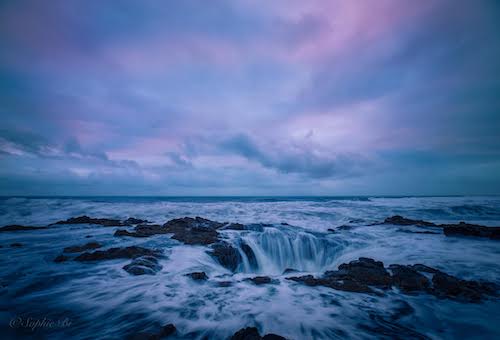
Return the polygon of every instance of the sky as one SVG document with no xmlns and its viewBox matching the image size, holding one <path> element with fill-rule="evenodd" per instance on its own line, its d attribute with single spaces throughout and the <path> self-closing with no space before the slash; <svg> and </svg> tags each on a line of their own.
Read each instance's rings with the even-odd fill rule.
<svg viewBox="0 0 500 340">
<path fill-rule="evenodd" d="M 111 1 L 65 0 L 40 1 L 8 0 L 0 1 L 0 195 L 266 195 L 425 195 L 500 194 L 500 1 L 369 0 L 247 0 L 173 1 L 133 0 Z"/>
</svg>

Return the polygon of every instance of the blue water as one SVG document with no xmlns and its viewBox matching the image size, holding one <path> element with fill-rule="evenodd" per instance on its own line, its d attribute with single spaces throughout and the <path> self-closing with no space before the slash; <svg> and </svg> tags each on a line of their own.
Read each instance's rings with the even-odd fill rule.
<svg viewBox="0 0 500 340">
<path fill-rule="evenodd" d="M 500 242 L 483 239 L 446 237 L 442 235 L 413 234 L 402 232 L 400 227 L 370 225 L 394 214 L 441 223 L 464 221 L 492 226 L 500 225 L 500 197 L 34 197 L 1 197 L 0 202 L 0 224 L 44 225 L 79 215 L 124 219 L 131 216 L 162 224 L 170 219 L 187 216 L 199 216 L 222 222 L 271 223 L 264 231 L 224 232 L 224 238 L 235 245 L 244 240 L 257 254 L 258 269 L 242 264 L 234 275 L 222 267 L 206 253 L 207 247 L 183 245 L 164 234 L 142 239 L 113 237 L 116 228 L 91 225 L 57 225 L 45 230 L 0 233 L 0 320 L 3 334 L 11 338 L 25 337 L 59 339 L 111 339 L 122 338 L 139 331 L 156 331 L 162 324 L 175 323 L 178 338 L 226 338 L 242 327 L 257 326 L 262 334 L 273 332 L 292 339 L 373 338 L 370 328 L 377 326 L 372 315 L 390 319 L 405 300 L 414 311 L 398 319 L 396 325 L 435 339 L 472 338 L 500 338 L 500 331 L 496 324 L 500 303 L 494 300 L 473 304 L 440 299 L 424 294 L 407 296 L 394 289 L 381 296 L 342 292 L 323 287 L 307 287 L 285 280 L 282 271 L 289 266 L 308 274 L 318 274 L 361 256 L 371 257 L 383 261 L 385 265 L 424 263 L 465 279 L 481 279 L 500 283 Z M 136 245 L 163 250 L 164 257 L 159 261 L 163 269 L 154 276 L 132 276 L 121 268 L 131 260 L 116 260 L 93 263 L 54 263 L 53 259 L 67 246 L 82 244 L 98 240 L 105 248 Z M 72 321 L 50 329 L 41 326 L 32 330 L 10 326 L 9 322 L 17 317 Z M 276 285 L 255 286 L 243 279 L 256 275 L 268 275 L 280 282 Z M 210 278 L 205 284 L 195 283 L 183 274 L 204 270 Z M 327 229 L 347 224 L 353 228 L 331 234 Z M 231 287 L 218 287 L 216 281 L 232 281 Z M 22 243 L 23 247 L 11 248 L 11 243 Z"/>
</svg>

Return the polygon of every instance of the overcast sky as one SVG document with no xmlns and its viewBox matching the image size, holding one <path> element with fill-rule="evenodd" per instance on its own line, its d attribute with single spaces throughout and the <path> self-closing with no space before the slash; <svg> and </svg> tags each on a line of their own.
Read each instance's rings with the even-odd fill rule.
<svg viewBox="0 0 500 340">
<path fill-rule="evenodd" d="M 111 1 L 66 0 L 36 1 L 13 0 L 0 2 L 0 195 L 367 195 L 500 194 L 500 1 L 363 0 L 327 1 L 311 0 Z"/>
</svg>

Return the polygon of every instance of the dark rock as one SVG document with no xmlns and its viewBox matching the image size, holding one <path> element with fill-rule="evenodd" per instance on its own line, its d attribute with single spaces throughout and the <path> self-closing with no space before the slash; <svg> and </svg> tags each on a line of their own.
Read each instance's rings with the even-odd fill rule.
<svg viewBox="0 0 500 340">
<path fill-rule="evenodd" d="M 140 237 L 148 237 L 155 234 L 156 233 L 152 233 L 134 232 L 130 232 L 126 230 L 116 230 L 114 234 L 114 236 L 121 236 Z"/>
<path fill-rule="evenodd" d="M 283 271 L 282 275 L 283 273 L 283 275 L 292 273 L 297 272 L 298 272 L 298 270 L 291 268 L 287 268 Z"/>
<path fill-rule="evenodd" d="M 421 272 L 432 273 L 432 274 L 440 272 L 440 271 L 434 268 L 421 264 L 416 264 L 408 266 L 415 270 Z"/>
<path fill-rule="evenodd" d="M 254 252 L 253 252 L 252 248 L 245 243 L 242 243 L 240 247 L 245 255 L 246 255 L 248 261 L 251 269 L 254 270 L 258 269 L 258 265 L 256 257 Z"/>
<path fill-rule="evenodd" d="M 262 339 L 256 327 L 248 327 L 241 329 L 234 334 L 231 338 L 231 340 L 260 340 Z"/>
<path fill-rule="evenodd" d="M 237 249 L 225 242 L 221 242 L 213 245 L 212 248 L 213 249 L 209 254 L 216 259 L 221 265 L 230 270 L 234 272 L 240 264 L 242 260 L 241 256 Z"/>
<path fill-rule="evenodd" d="M 428 289 L 430 285 L 429 279 L 410 266 L 398 265 L 392 265 L 388 267 L 392 272 L 392 277 L 394 285 L 401 289 L 403 292 L 407 292 L 422 291 Z"/>
<path fill-rule="evenodd" d="M 99 250 L 91 253 L 87 252 L 84 253 L 75 258 L 75 261 L 89 261 L 106 260 L 113 259 L 126 258 L 133 259 L 142 256 L 151 256 L 156 257 L 160 255 L 160 251 L 140 247 L 136 246 L 129 246 L 131 247 L 119 248 L 111 248 L 106 250 L 100 251 Z"/>
<path fill-rule="evenodd" d="M 85 238 L 91 238 L 94 236 L 90 235 L 86 235 Z"/>
<path fill-rule="evenodd" d="M 96 249 L 102 247 L 102 245 L 97 242 L 90 242 L 81 246 L 72 246 L 64 248 L 63 252 L 66 253 L 75 253 L 82 252 L 88 250 Z"/>
<path fill-rule="evenodd" d="M 164 326 L 163 326 L 161 330 L 157 333 L 138 333 L 131 336 L 127 339 L 134 340 L 158 340 L 166 338 L 172 335 L 176 332 L 176 327 L 172 324 L 168 324 Z"/>
<path fill-rule="evenodd" d="M 23 245 L 22 243 L 12 243 L 11 245 L 10 243 L 10 247 L 17 247 L 15 248 L 20 247 L 24 246 Z"/>
<path fill-rule="evenodd" d="M 13 225 L 8 225 L 0 228 L 0 232 L 17 231 L 34 230 L 47 229 L 47 227 L 37 227 L 31 226 Z"/>
<path fill-rule="evenodd" d="M 272 333 L 271 333 L 264 335 L 262 338 L 262 340 L 286 340 L 286 338 L 279 335 Z"/>
<path fill-rule="evenodd" d="M 495 296 L 498 289 L 497 285 L 487 282 L 483 282 L 462 280 L 442 272 L 437 272 L 432 279 L 433 286 L 432 293 L 439 297 L 462 300 L 470 302 L 478 302 L 487 295 Z"/>
<path fill-rule="evenodd" d="M 259 332 L 257 328 L 255 327 L 247 327 L 241 329 L 234 334 L 231 338 L 231 340 L 285 340 L 287 339 L 283 337 L 272 333 L 267 334 L 262 337 L 261 337 Z"/>
<path fill-rule="evenodd" d="M 66 261 L 70 258 L 64 255 L 60 255 L 58 256 L 54 259 L 54 262 L 58 263 Z"/>
<path fill-rule="evenodd" d="M 250 281 L 256 285 L 271 284 L 275 284 L 279 282 L 279 281 L 271 279 L 270 277 L 266 276 L 256 276 L 256 277 L 244 279 L 247 281 Z"/>
<path fill-rule="evenodd" d="M 151 223 L 147 220 L 144 220 L 131 217 L 123 221 L 123 224 L 128 225 L 134 225 L 146 223 Z"/>
<path fill-rule="evenodd" d="M 350 230 L 354 228 L 354 226 L 350 225 L 342 225 L 336 228 L 338 230 Z"/>
<path fill-rule="evenodd" d="M 216 222 L 198 217 L 194 218 L 186 217 L 185 218 L 175 219 L 167 222 L 163 226 L 166 232 L 173 233 L 172 239 L 175 239 L 186 244 L 196 245 L 207 245 L 212 244 L 218 241 L 218 232 L 215 230 L 222 227 L 223 223 Z"/>
<path fill-rule="evenodd" d="M 335 229 L 329 228 L 328 227 L 327 231 L 333 233 L 335 233 Z"/>
<path fill-rule="evenodd" d="M 59 221 L 53 224 L 55 224 L 56 225 L 65 224 L 69 225 L 72 224 L 92 224 L 106 226 L 127 226 L 119 220 L 115 219 L 97 218 L 93 218 L 86 216 L 81 216 L 77 217 L 73 217 L 63 221 Z"/>
<path fill-rule="evenodd" d="M 233 282 L 231 281 L 219 281 L 215 284 L 217 284 L 217 286 L 222 288 L 223 287 L 229 287 L 233 285 Z"/>
<path fill-rule="evenodd" d="M 190 277 L 194 280 L 199 281 L 204 281 L 208 279 L 208 277 L 206 273 L 204 272 L 192 272 L 185 275 Z"/>
<path fill-rule="evenodd" d="M 162 269 L 162 266 L 158 264 L 158 258 L 151 256 L 144 256 L 133 259 L 131 263 L 124 266 L 123 269 L 129 273 L 133 275 L 153 275 Z"/>
<path fill-rule="evenodd" d="M 397 215 L 384 219 L 383 225 L 384 224 L 401 225 L 411 226 L 409 225 L 424 226 L 428 227 L 437 226 L 434 223 L 421 220 L 416 220 L 408 219 L 398 215 Z"/>
<path fill-rule="evenodd" d="M 466 222 L 461 222 L 458 224 L 446 224 L 440 225 L 443 229 L 445 236 L 468 236 L 481 237 L 488 238 L 496 240 L 500 240 L 500 227 L 488 227 L 479 225 L 464 223 Z"/>
<path fill-rule="evenodd" d="M 346 275 L 363 284 L 375 286 L 382 288 L 386 288 L 390 287 L 392 281 L 390 275 L 384 267 L 382 262 L 373 260 L 373 259 L 361 257 L 358 260 L 352 261 L 348 264 L 341 264 L 339 267 L 339 271 L 345 271 Z"/>
</svg>

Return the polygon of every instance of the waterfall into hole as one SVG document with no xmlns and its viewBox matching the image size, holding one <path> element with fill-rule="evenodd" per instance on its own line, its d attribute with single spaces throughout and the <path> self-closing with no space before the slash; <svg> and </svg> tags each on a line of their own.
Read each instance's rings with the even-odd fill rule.
<svg viewBox="0 0 500 340">
<path fill-rule="evenodd" d="M 269 274 L 281 274 L 286 269 L 292 269 L 300 271 L 319 272 L 323 270 L 332 263 L 340 248 L 340 244 L 326 238 L 303 231 L 298 231 L 282 230 L 275 228 L 265 228 L 265 230 L 259 233 L 253 233 L 243 236 L 240 241 L 239 248 L 240 254 L 242 258 L 242 263 L 239 268 L 241 272 Z"/>
</svg>

